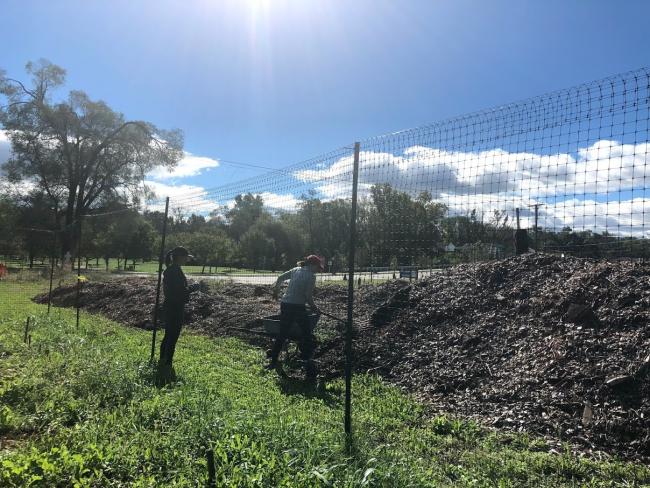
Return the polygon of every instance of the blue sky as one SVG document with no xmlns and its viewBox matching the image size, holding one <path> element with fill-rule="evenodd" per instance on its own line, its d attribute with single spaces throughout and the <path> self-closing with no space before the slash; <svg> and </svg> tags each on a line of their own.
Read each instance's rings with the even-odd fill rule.
<svg viewBox="0 0 650 488">
<path fill-rule="evenodd" d="M 180 127 L 186 134 L 186 149 L 196 155 L 255 163 L 278 168 L 366 137 L 428 123 L 650 64 L 649 1 L 464 0 L 442 1 L 327 0 L 69 1 L 1 0 L 2 19 L 0 67 L 19 77 L 26 61 L 44 57 L 68 69 L 68 88 L 81 88 L 132 118 L 149 120 L 163 127 Z M 213 186 L 259 172 L 223 165 L 197 178 L 187 178 L 186 183 Z"/>
<path fill-rule="evenodd" d="M 0 0 L 0 66 L 13 76 L 24 77 L 23 66 L 28 61 L 44 57 L 68 69 L 67 89 L 82 89 L 133 119 L 144 119 L 166 128 L 177 127 L 185 131 L 186 149 L 196 157 L 194 163 L 202 174 L 158 179 L 181 188 L 215 187 L 264 172 L 260 169 L 235 167 L 222 160 L 247 162 L 275 168 L 301 161 L 360 139 L 433 122 L 649 65 L 650 35 L 646 25 L 650 12 L 649 1 L 549 0 L 401 0 L 315 0 L 59 1 Z"/>
</svg>

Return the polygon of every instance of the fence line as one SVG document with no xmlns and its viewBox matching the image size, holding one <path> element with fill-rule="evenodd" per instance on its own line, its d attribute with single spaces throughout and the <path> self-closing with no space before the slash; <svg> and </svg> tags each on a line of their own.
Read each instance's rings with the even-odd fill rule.
<svg viewBox="0 0 650 488">
<path fill-rule="evenodd" d="M 110 258 L 125 259 L 140 260 L 143 273 L 158 274 L 151 357 L 155 350 L 163 250 L 182 244 L 190 248 L 198 260 L 191 272 L 204 275 L 205 267 L 215 268 L 214 280 L 227 279 L 250 284 L 268 284 L 307 253 L 322 255 L 327 266 L 319 282 L 347 285 L 347 325 L 344 342 L 346 390 L 345 432 L 351 432 L 351 382 L 353 347 L 354 287 L 366 282 L 379 283 L 397 278 L 412 280 L 434 277 L 440 270 L 459 263 L 498 259 L 534 251 L 594 258 L 645 260 L 648 255 L 648 189 L 649 173 L 650 70 L 644 68 L 530 99 L 420 127 L 370 138 L 299 163 L 226 185 L 166 198 L 149 201 L 142 213 L 132 208 L 102 211 L 74 222 L 80 236 L 77 252 L 77 291 L 81 291 L 81 254 L 104 258 L 108 269 Z M 57 264 L 56 239 L 44 246 L 36 236 L 53 230 L 25 228 L 23 249 L 6 249 L 7 254 L 19 259 L 6 260 L 12 270 L 40 253 L 50 260 L 50 284 Z M 388 305 L 383 313 L 392 313 L 401 305 Z"/>
</svg>

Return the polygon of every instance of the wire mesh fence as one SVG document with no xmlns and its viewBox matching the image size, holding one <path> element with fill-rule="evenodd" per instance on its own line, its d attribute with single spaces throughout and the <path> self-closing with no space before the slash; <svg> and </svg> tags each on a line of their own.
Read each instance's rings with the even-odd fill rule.
<svg viewBox="0 0 650 488">
<path fill-rule="evenodd" d="M 167 211 L 164 199 L 153 198 L 140 208 L 99 209 L 79 221 L 77 247 L 64 254 L 60 251 L 61 231 L 18 230 L 23 240 L 0 251 L 0 280 L 16 291 L 21 281 L 51 280 L 55 287 L 71 283 L 79 289 L 82 275 L 99 282 L 117 276 L 156 276 L 164 251 L 183 245 L 195 256 L 184 268 L 188 275 L 211 285 L 222 282 L 250 285 L 252 295 L 267 296 L 280 273 L 292 268 L 307 254 L 321 255 L 326 269 L 318 275 L 319 288 L 333 287 L 320 295 L 322 311 L 332 316 L 328 334 L 321 342 L 323 358 L 335 347 L 343 351 L 345 330 L 350 332 L 354 321 L 357 332 L 405 305 L 391 296 L 374 311 L 354 312 L 352 293 L 355 287 L 387 283 L 397 279 L 417 280 L 438 275 L 445 268 L 459 263 L 494 260 L 531 252 L 593 258 L 645 260 L 648 255 L 648 167 L 650 104 L 650 70 L 644 69 L 422 127 L 376 137 L 345 147 L 313 159 L 238 182 L 169 198 Z M 232 311 L 230 326 L 241 328 L 243 315 Z M 158 318 L 138 322 L 156 330 Z M 349 368 L 355 352 L 344 349 Z M 153 315 L 154 303 L 147 303 L 146 315 Z M 268 303 L 260 309 L 267 313 L 275 306 Z M 342 368 L 331 367 L 331 372 L 342 374 Z M 236 292 L 227 299 L 237 303 Z M 358 172 L 355 179 L 355 153 Z"/>
</svg>

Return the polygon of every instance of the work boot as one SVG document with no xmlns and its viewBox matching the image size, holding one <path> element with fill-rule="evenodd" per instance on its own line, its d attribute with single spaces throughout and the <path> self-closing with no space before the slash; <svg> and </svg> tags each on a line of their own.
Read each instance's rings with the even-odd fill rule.
<svg viewBox="0 0 650 488">
<path fill-rule="evenodd" d="M 159 363 L 158 368 L 156 381 L 159 386 L 163 386 L 169 383 L 175 379 L 175 373 L 172 368 L 170 364 L 165 362 L 166 363 Z"/>
</svg>

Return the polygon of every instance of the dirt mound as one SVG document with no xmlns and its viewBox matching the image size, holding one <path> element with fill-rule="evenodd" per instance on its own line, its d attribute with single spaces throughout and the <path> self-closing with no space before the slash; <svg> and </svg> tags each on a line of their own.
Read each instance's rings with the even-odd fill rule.
<svg viewBox="0 0 650 488">
<path fill-rule="evenodd" d="M 502 261 L 458 266 L 418 282 L 393 281 L 379 286 L 363 286 L 355 293 L 355 368 L 360 371 L 374 371 L 424 399 L 436 410 L 474 418 L 497 427 L 540 434 L 549 438 L 569 441 L 585 451 L 614 453 L 629 458 L 650 458 L 650 265 L 627 262 L 606 262 L 533 254 Z M 238 335 L 258 345 L 268 344 L 267 338 L 247 334 L 240 329 L 260 330 L 260 317 L 277 312 L 277 303 L 270 298 L 270 287 L 230 284 L 196 293 L 187 308 L 187 326 L 212 335 Z M 141 279 L 85 284 L 80 306 L 133 326 L 150 328 L 156 281 Z M 320 345 L 316 355 L 326 376 L 341 374 L 343 365 L 341 323 L 323 318 L 319 327 Z M 326 286 L 318 288 L 316 300 L 326 311 L 345 317 L 347 291 L 342 287 Z M 55 290 L 54 305 L 73 306 L 75 287 Z"/>
<path fill-rule="evenodd" d="M 474 417 L 496 426 L 522 431 L 531 431 L 578 443 L 587 450 L 603 450 L 631 457 L 650 455 L 650 265 L 622 262 L 609 263 L 544 255 L 528 255 L 500 262 L 464 265 L 403 288 L 386 300 L 371 316 L 374 333 L 363 333 L 356 345 L 363 367 L 375 368 L 396 383 L 423 397 L 438 409 Z"/>
<path fill-rule="evenodd" d="M 271 299 L 270 288 L 231 283 L 213 287 L 203 286 L 192 294 L 192 298 L 185 308 L 185 321 L 188 328 L 213 335 L 237 335 L 244 332 L 230 330 L 234 328 L 249 328 L 260 327 L 259 317 L 276 312 L 277 304 Z M 79 300 L 80 307 L 88 312 L 99 313 L 124 324 L 149 330 L 153 329 L 153 313 L 156 297 L 156 279 L 133 277 L 100 282 L 84 283 Z M 53 289 L 52 302 L 54 306 L 65 307 L 74 307 L 76 302 L 76 285 L 71 285 Z M 47 294 L 36 296 L 35 301 L 39 303 L 47 303 Z M 162 309 L 162 305 L 159 309 L 159 327 L 164 328 Z M 244 334 L 249 339 L 251 334 Z"/>
</svg>

